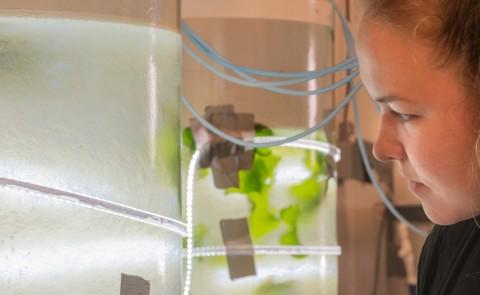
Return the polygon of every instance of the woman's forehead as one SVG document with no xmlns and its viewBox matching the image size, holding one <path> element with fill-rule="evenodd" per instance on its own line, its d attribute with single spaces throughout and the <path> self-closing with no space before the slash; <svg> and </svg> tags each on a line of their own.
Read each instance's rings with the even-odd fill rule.
<svg viewBox="0 0 480 295">
<path fill-rule="evenodd" d="M 382 26 L 374 22 L 362 22 L 357 33 L 357 54 L 359 62 L 362 81 L 371 95 L 378 97 L 395 94 L 400 96 L 421 98 L 425 100 L 448 96 L 452 98 L 463 95 L 463 91 L 457 71 L 450 68 L 439 69 L 434 59 L 434 49 L 429 47 L 425 44 L 413 39 L 389 26 Z"/>
</svg>

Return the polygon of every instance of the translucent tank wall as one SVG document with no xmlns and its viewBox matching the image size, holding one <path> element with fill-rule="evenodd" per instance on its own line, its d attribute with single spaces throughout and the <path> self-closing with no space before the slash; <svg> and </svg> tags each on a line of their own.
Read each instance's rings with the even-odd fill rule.
<svg viewBox="0 0 480 295">
<path fill-rule="evenodd" d="M 185 231 L 180 220 L 179 186 L 178 119 L 180 75 L 180 37 L 178 31 L 178 1 L 94 1 L 0 0 L 0 190 L 0 293 L 8 295 L 63 294 L 79 295 L 94 294 L 133 294 L 125 291 L 134 288 L 148 294 L 179 294 L 181 289 L 181 234 Z"/>
<path fill-rule="evenodd" d="M 322 130 L 307 139 L 309 144 L 251 150 L 225 145 L 221 139 L 213 136 L 206 146 L 207 152 L 195 152 L 206 131 L 191 119 L 192 115 L 186 112 L 182 116 L 183 139 L 182 168 L 184 183 L 184 202 L 187 219 L 193 226 L 193 248 L 186 247 L 187 270 L 191 262 L 191 277 L 187 277 L 187 284 L 191 282 L 190 294 L 250 294 L 254 295 L 283 294 L 337 294 L 337 258 L 341 251 L 336 238 L 336 183 L 335 162 L 338 158 L 335 147 L 329 144 L 330 130 Z M 184 1 L 184 19 L 195 32 L 220 54 L 238 65 L 274 71 L 297 72 L 324 68 L 333 65 L 333 15 L 331 5 L 326 1 L 289 1 L 247 1 L 243 4 L 225 4 L 215 0 L 203 2 L 202 8 L 194 1 Z M 196 109 L 217 126 L 232 134 L 243 135 L 253 132 L 257 138 L 266 138 L 291 136 L 321 121 L 334 105 L 332 94 L 296 97 L 272 93 L 264 90 L 236 85 L 214 75 L 184 53 L 184 92 Z M 231 255 L 245 257 L 246 247 L 232 253 L 221 227 L 224 220 L 247 218 L 255 272 L 240 278 L 232 278 L 232 263 L 228 261 Z M 311 90 L 331 84 L 334 80 L 330 77 L 296 86 L 295 90 Z M 239 162 L 238 166 L 226 164 L 233 157 Z M 226 122 L 235 117 L 244 123 Z"/>
</svg>

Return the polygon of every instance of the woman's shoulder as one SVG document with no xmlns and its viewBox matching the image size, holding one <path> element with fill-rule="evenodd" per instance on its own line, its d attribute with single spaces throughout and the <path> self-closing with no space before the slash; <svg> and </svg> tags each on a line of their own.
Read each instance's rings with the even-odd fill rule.
<svg viewBox="0 0 480 295">
<path fill-rule="evenodd" d="M 429 290 L 428 293 L 418 293 L 421 294 L 459 294 L 466 295 L 478 293 L 468 293 L 472 288 L 476 288 L 476 292 L 480 289 L 480 228 L 475 219 L 470 219 L 452 225 L 442 226 L 436 225 L 428 237 L 423 248 L 419 264 L 419 284 L 423 290 Z"/>
</svg>

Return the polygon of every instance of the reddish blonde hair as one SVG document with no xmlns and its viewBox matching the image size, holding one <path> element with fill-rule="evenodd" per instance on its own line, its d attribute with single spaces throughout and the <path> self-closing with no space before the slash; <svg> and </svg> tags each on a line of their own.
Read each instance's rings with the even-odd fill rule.
<svg viewBox="0 0 480 295">
<path fill-rule="evenodd" d="M 480 0 L 361 0 L 362 7 L 366 16 L 390 23 L 405 30 L 417 29 L 420 22 L 425 23 L 421 36 L 431 41 L 437 50 L 444 64 L 458 64 L 469 87 L 476 89 L 480 88 Z"/>
</svg>

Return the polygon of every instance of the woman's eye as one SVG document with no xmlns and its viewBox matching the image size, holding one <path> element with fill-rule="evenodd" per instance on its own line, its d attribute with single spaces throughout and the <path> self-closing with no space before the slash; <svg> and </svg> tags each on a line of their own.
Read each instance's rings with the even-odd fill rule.
<svg viewBox="0 0 480 295">
<path fill-rule="evenodd" d="M 400 121 L 405 122 L 412 120 L 415 116 L 416 115 L 402 113 L 396 112 L 392 110 L 392 114 L 400 120 Z"/>
</svg>

